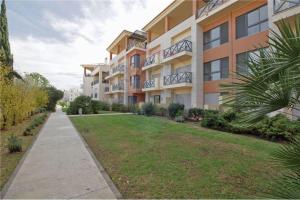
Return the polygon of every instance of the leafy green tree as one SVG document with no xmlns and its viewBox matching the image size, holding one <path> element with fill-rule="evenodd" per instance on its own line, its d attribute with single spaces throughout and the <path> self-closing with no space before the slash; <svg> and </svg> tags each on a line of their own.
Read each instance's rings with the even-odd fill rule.
<svg viewBox="0 0 300 200">
<path fill-rule="evenodd" d="M 64 95 L 63 91 L 57 89 L 53 86 L 49 86 L 45 88 L 48 94 L 48 103 L 46 109 L 50 111 L 55 111 L 55 108 L 58 101 L 63 98 L 63 93 Z"/>
<path fill-rule="evenodd" d="M 35 85 L 36 85 L 42 88 L 46 88 L 46 87 L 50 86 L 50 84 L 47 78 L 46 78 L 42 75 L 38 73 L 34 72 L 32 73 L 27 74 L 26 73 L 25 78 L 31 79 Z"/>
<path fill-rule="evenodd" d="M 93 112 L 92 102 L 91 97 L 82 95 L 74 99 L 75 100 L 71 102 L 69 107 L 67 111 L 67 114 L 78 114 L 79 108 L 83 109 L 82 110 L 82 114 L 92 114 Z"/>
</svg>

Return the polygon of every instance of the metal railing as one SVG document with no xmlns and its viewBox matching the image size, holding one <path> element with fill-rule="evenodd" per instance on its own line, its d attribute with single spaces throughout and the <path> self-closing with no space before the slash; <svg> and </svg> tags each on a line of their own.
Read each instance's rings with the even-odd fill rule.
<svg viewBox="0 0 300 200">
<path fill-rule="evenodd" d="M 109 92 L 109 90 L 110 92 L 109 87 L 105 87 L 104 91 L 107 92 Z"/>
<path fill-rule="evenodd" d="M 230 0 L 208 0 L 205 6 L 204 6 L 199 9 L 198 8 L 197 14 L 197 18 L 201 17 L 208 14 L 211 11 L 215 9 L 224 3 Z"/>
<path fill-rule="evenodd" d="M 157 56 L 161 56 L 160 55 L 159 53 L 155 53 L 146 58 L 144 65 L 144 67 L 146 67 L 155 63 L 156 61 Z"/>
<path fill-rule="evenodd" d="M 99 83 L 99 80 L 95 80 L 91 82 L 91 86 L 95 85 Z"/>
<path fill-rule="evenodd" d="M 128 46 L 127 44 L 127 49 L 126 49 L 127 51 L 133 48 L 134 47 L 145 49 L 146 47 L 146 42 L 137 40 L 130 40 Z"/>
<path fill-rule="evenodd" d="M 274 10 L 274 14 L 278 13 L 285 10 L 293 7 L 298 6 L 300 5 L 300 0 L 273 0 L 274 4 L 273 2 L 274 9 L 272 10 Z"/>
<path fill-rule="evenodd" d="M 192 83 L 192 72 L 182 72 L 180 73 L 172 74 L 164 77 L 164 85 L 171 85 L 181 83 Z"/>
<path fill-rule="evenodd" d="M 154 79 L 152 80 L 148 80 L 144 82 L 144 88 L 151 88 L 155 87 L 155 80 Z"/>
<path fill-rule="evenodd" d="M 121 64 L 113 68 L 112 69 L 112 74 L 114 74 L 118 72 L 124 72 L 125 70 L 125 65 L 123 64 Z"/>
<path fill-rule="evenodd" d="M 179 42 L 168 48 L 163 51 L 163 55 L 164 59 L 174 55 L 181 52 L 186 51 L 192 52 L 192 42 L 188 40 L 183 40 Z"/>
<path fill-rule="evenodd" d="M 124 82 L 123 81 L 116 84 L 115 83 L 112 87 L 112 91 L 124 90 Z"/>
</svg>

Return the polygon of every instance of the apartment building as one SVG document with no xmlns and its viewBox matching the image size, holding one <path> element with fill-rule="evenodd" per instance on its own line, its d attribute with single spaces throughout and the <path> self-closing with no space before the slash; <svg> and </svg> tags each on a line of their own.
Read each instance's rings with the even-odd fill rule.
<svg viewBox="0 0 300 200">
<path fill-rule="evenodd" d="M 109 69 L 108 65 L 104 63 L 99 63 L 101 64 L 83 64 L 81 65 L 84 70 L 83 81 L 82 89 L 83 91 L 83 95 L 88 96 L 90 96 L 93 100 L 108 101 L 108 97 L 105 94 L 105 89 L 108 85 L 108 81 L 104 79 L 108 74 Z"/>
<path fill-rule="evenodd" d="M 131 32 L 124 30 L 120 34 L 111 44 L 106 50 L 110 53 L 109 74 L 105 79 L 109 81 L 109 85 L 104 92 L 109 96 L 109 102 L 112 103 L 134 104 L 146 101 L 145 100 L 145 95 L 142 90 L 142 83 L 144 82 L 145 78 L 144 74 L 141 70 L 144 62 L 146 51 L 146 37 L 144 33 L 140 31 Z"/>
<path fill-rule="evenodd" d="M 176 0 L 157 16 L 146 25 L 143 29 L 147 34 L 147 47 L 145 64 L 142 69 L 146 75 L 146 79 L 143 90 L 145 93 L 145 98 L 146 102 L 153 102 L 159 104 L 168 104 L 171 102 L 176 102 L 184 104 L 186 108 L 194 107 L 198 107 L 210 109 L 218 109 L 222 101 L 224 94 L 220 89 L 220 84 L 231 81 L 231 74 L 237 71 L 243 73 L 247 73 L 247 67 L 244 63 L 245 59 L 248 59 L 258 47 L 262 48 L 267 46 L 268 37 L 269 33 L 268 28 L 273 28 L 275 23 L 284 17 L 288 20 L 294 20 L 296 15 L 299 15 L 299 0 L 290 1 L 266 0 L 213 0 L 209 1 L 199 0 L 188 1 L 182 0 Z"/>
<path fill-rule="evenodd" d="M 193 107 L 198 107 L 208 109 L 219 109 L 225 94 L 220 90 L 220 84 L 232 81 L 232 74 L 237 71 L 241 73 L 249 72 L 244 61 L 254 54 L 257 49 L 267 47 L 269 28 L 276 30 L 275 24 L 282 19 L 292 22 L 300 15 L 300 0 L 175 0 L 140 31 L 131 32 L 126 30 L 122 31 L 108 47 L 109 56 L 108 73 L 104 80 L 108 83 L 104 88 L 107 100 L 111 103 L 135 104 L 145 102 L 151 102 L 164 106 L 172 102 L 184 104 L 186 109 Z M 95 68 L 91 65 L 85 65 L 84 91 L 85 95 L 94 96 L 93 89 L 94 74 Z M 97 79 L 102 80 L 103 76 Z M 86 74 L 87 70 L 91 74 Z"/>
</svg>

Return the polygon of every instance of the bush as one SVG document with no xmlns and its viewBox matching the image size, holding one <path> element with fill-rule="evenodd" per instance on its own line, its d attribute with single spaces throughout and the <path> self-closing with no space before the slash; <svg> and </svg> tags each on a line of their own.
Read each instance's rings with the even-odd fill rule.
<svg viewBox="0 0 300 200">
<path fill-rule="evenodd" d="M 170 105 L 169 103 L 168 109 L 168 113 L 170 118 L 174 119 L 176 116 L 176 114 L 179 113 L 177 112 L 181 110 L 182 111 L 184 110 L 184 106 L 183 104 L 175 103 L 171 103 Z"/>
<path fill-rule="evenodd" d="M 105 102 L 93 100 L 91 100 L 91 106 L 94 114 L 95 114 L 99 113 L 99 111 L 109 111 L 109 104 Z"/>
<path fill-rule="evenodd" d="M 155 106 L 154 104 L 150 102 L 151 103 L 147 103 L 143 104 L 142 108 L 142 112 L 147 116 L 151 116 L 155 114 Z"/>
<path fill-rule="evenodd" d="M 139 108 L 137 104 L 133 104 L 128 106 L 128 111 L 132 113 L 137 114 L 139 113 Z"/>
<path fill-rule="evenodd" d="M 117 103 L 113 103 L 111 107 L 112 111 L 117 112 L 122 112 L 126 109 L 123 107 L 126 107 L 122 104 Z"/>
<path fill-rule="evenodd" d="M 238 119 L 238 115 L 237 112 L 234 111 L 234 110 L 230 110 L 228 111 L 223 113 L 222 116 L 226 121 L 231 122 Z"/>
<path fill-rule="evenodd" d="M 288 119 L 285 115 L 279 114 L 273 117 L 266 117 L 256 124 L 250 125 L 244 123 L 240 123 L 238 119 L 240 115 L 231 111 L 221 114 L 217 112 L 213 111 L 205 111 L 204 119 L 202 120 L 201 125 L 205 127 L 239 134 L 249 134 L 254 135 L 271 140 L 291 140 L 298 134 L 300 134 L 300 123 L 297 121 L 292 121 Z"/>
<path fill-rule="evenodd" d="M 31 131 L 33 129 L 30 127 L 28 127 L 24 130 L 23 135 L 26 136 L 33 135 Z"/>
<path fill-rule="evenodd" d="M 155 115 L 159 116 L 163 116 L 163 117 L 167 116 L 167 114 L 168 110 L 164 107 L 157 107 L 156 105 L 155 114 Z"/>
<path fill-rule="evenodd" d="M 194 120 L 199 120 L 202 116 L 203 118 L 204 113 L 204 110 L 199 108 L 192 108 L 190 109 L 189 109 L 188 113 L 188 117 L 191 118 L 196 119 Z"/>
<path fill-rule="evenodd" d="M 223 130 L 228 127 L 228 122 L 217 112 L 205 111 L 204 118 L 201 122 L 201 125 L 204 127 L 211 128 L 219 130 Z"/>
<path fill-rule="evenodd" d="M 20 139 L 16 136 L 15 135 L 11 135 L 8 139 L 8 144 L 7 146 L 10 153 L 17 152 L 21 152 L 22 150 L 22 143 L 21 139 Z"/>
<path fill-rule="evenodd" d="M 74 115 L 78 114 L 79 108 L 83 109 L 82 110 L 82 114 L 93 114 L 93 110 L 91 100 L 92 102 L 91 97 L 85 96 L 80 96 L 75 99 L 75 100 L 71 102 L 69 108 L 67 110 L 67 114 L 70 115 L 70 114 Z"/>
<path fill-rule="evenodd" d="M 184 122 L 184 114 L 183 110 L 178 110 L 177 114 L 176 112 L 175 121 L 178 122 L 182 122 L 180 123 Z"/>
</svg>

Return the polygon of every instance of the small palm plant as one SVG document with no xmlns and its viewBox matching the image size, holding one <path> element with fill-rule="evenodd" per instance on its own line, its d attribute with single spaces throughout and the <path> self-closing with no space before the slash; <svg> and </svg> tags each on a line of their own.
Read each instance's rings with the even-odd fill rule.
<svg viewBox="0 0 300 200">
<path fill-rule="evenodd" d="M 249 70 L 247 74 L 237 73 L 234 82 L 222 85 L 223 91 L 234 94 L 225 98 L 225 106 L 233 107 L 238 110 L 244 113 L 242 120 L 246 124 L 252 124 L 262 119 L 268 114 L 281 109 L 299 110 L 300 100 L 300 17 L 298 17 L 293 24 L 285 21 L 281 21 L 278 26 L 279 32 L 271 31 L 268 48 L 261 48 L 257 54 L 246 62 Z M 274 154 L 274 159 L 276 163 L 283 167 L 282 176 L 278 179 L 273 187 L 272 196 L 278 198 L 285 198 L 300 199 L 300 135 L 294 141 L 284 146 Z"/>
<path fill-rule="evenodd" d="M 272 197 L 280 198 L 285 199 L 300 199 L 300 137 L 297 137 L 296 139 L 292 141 L 290 145 L 286 145 L 274 153 L 274 160 L 276 164 L 280 166 L 284 166 L 284 170 L 281 177 L 278 179 L 272 187 Z"/>
</svg>

